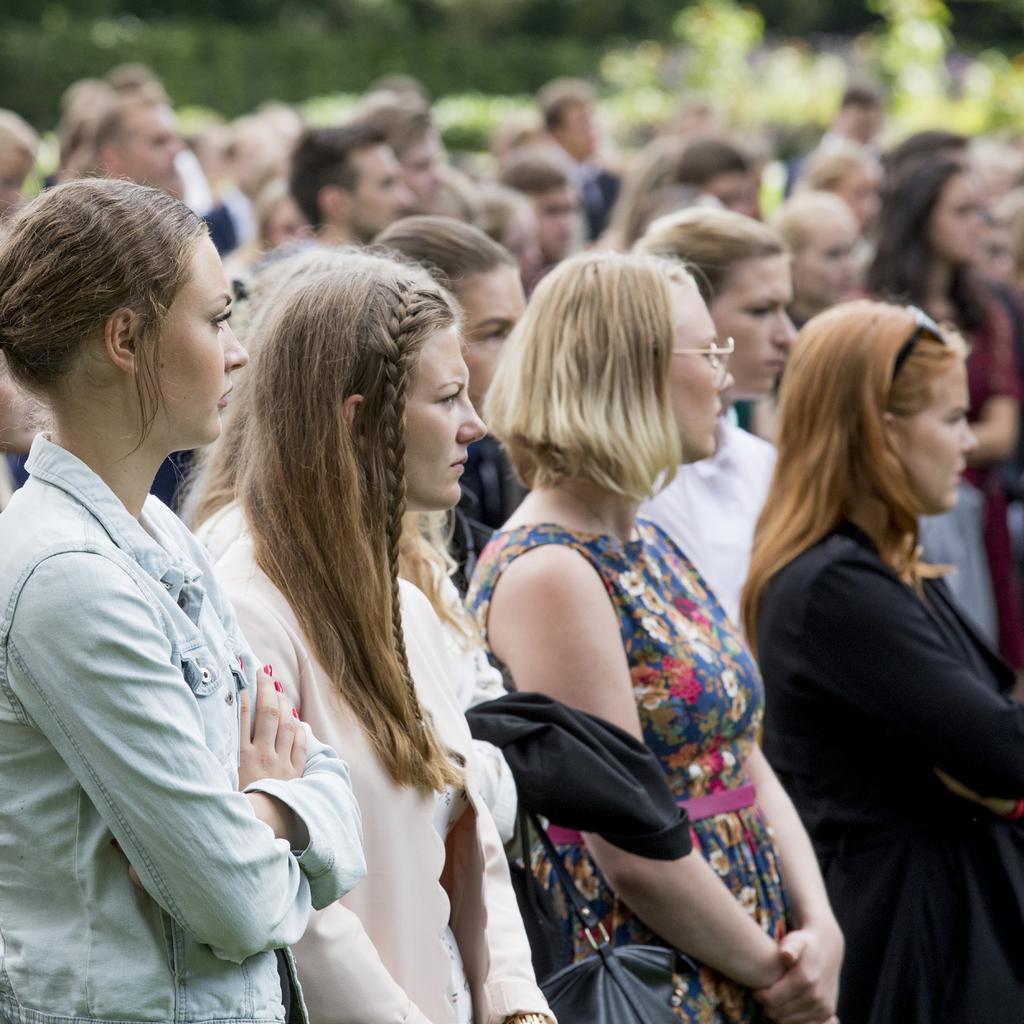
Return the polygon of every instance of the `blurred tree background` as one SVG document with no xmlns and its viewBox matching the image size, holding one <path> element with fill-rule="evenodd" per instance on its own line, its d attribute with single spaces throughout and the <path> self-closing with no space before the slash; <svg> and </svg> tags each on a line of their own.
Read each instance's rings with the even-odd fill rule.
<svg viewBox="0 0 1024 1024">
<path fill-rule="evenodd" d="M 862 4 L 839 0 L 689 0 L 203 0 L 3 0 L 0 10 L 0 105 L 16 110 L 44 131 L 56 123 L 62 91 L 75 79 L 98 75 L 127 60 L 148 63 L 162 77 L 177 107 L 233 117 L 271 99 L 303 104 L 314 120 L 329 120 L 373 80 L 392 71 L 415 75 L 441 100 L 438 113 L 450 145 L 479 145 L 495 122 L 555 75 L 587 76 L 601 87 L 613 127 L 628 140 L 671 113 L 684 95 L 710 98 L 733 124 L 811 127 L 827 122 L 849 73 L 885 86 L 897 120 L 912 126 L 924 120 L 977 131 L 1023 123 L 1024 96 L 1024 0 L 869 0 Z"/>
</svg>

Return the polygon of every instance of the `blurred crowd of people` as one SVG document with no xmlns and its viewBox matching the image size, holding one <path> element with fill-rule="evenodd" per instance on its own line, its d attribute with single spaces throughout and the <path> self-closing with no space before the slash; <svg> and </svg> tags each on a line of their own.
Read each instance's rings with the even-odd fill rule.
<svg viewBox="0 0 1024 1024">
<path fill-rule="evenodd" d="M 514 1024 L 577 1020 L 550 978 L 595 950 L 595 929 L 579 929 L 563 877 L 589 902 L 612 946 L 677 949 L 664 1013 L 692 1024 L 940 1024 L 1024 1021 L 1024 443 L 1024 144 L 929 129 L 890 144 L 882 93 L 853 83 L 816 147 L 787 161 L 723 126 L 709 105 L 693 100 L 638 152 L 614 152 L 588 82 L 556 79 L 537 93 L 535 113 L 500 126 L 487 154 L 447 154 L 423 85 L 397 74 L 376 82 L 338 124 L 317 128 L 280 102 L 183 137 L 159 78 L 135 64 L 68 88 L 56 132 L 60 162 L 30 199 L 40 136 L 14 112 L 0 111 L 0 386 L 0 599 L 7 611 L 1 636 L 0 1011 L 15 1019 L 246 1021 Z M 785 195 L 765 211 L 767 166 L 785 180 Z M 613 770 L 629 764 L 639 793 L 629 801 Z M 142 965 L 132 982 L 117 975 L 125 955 Z M 55 851 L 26 866 L 24 846 Z M 179 863 L 191 843 L 196 872 Z"/>
</svg>

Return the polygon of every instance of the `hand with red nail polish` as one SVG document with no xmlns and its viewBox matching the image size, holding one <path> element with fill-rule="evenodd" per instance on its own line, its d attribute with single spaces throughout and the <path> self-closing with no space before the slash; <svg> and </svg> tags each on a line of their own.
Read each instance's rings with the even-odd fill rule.
<svg viewBox="0 0 1024 1024">
<path fill-rule="evenodd" d="M 251 690 L 242 690 L 239 696 L 240 730 L 239 766 L 239 788 L 243 790 L 252 783 L 262 779 L 271 778 L 285 781 L 301 777 L 305 770 L 307 751 L 306 731 L 284 693 L 281 683 L 272 679 L 271 665 L 267 665 L 257 674 L 255 700 L 251 701 Z"/>
</svg>

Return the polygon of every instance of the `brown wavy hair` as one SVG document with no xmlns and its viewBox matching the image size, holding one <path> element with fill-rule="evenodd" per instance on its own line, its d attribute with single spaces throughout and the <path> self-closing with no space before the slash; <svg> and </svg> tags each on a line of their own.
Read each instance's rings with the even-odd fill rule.
<svg viewBox="0 0 1024 1024">
<path fill-rule="evenodd" d="M 194 531 L 236 498 L 237 475 L 243 439 L 246 433 L 249 414 L 248 385 L 249 373 L 241 373 L 219 437 L 215 443 L 199 452 L 188 480 L 182 507 L 183 517 Z M 278 300 L 296 281 L 313 274 L 330 271 L 342 273 L 364 258 L 355 250 L 314 246 L 269 264 L 258 272 L 246 288 L 247 298 L 237 303 L 233 323 L 236 334 L 254 361 L 264 336 L 266 322 L 274 318 Z"/>
<path fill-rule="evenodd" d="M 263 323 L 260 345 L 250 368 L 248 421 L 241 445 L 237 492 L 252 534 L 257 563 L 288 600 L 320 664 L 356 716 L 391 778 L 398 784 L 438 790 L 461 777 L 420 711 L 405 652 L 397 572 L 405 499 L 405 402 L 422 345 L 431 335 L 457 322 L 452 299 L 423 273 L 377 259 L 369 266 L 343 273 L 331 271 L 305 275 L 276 296 L 275 309 Z M 349 423 L 342 408 L 347 397 L 363 396 Z"/>
<path fill-rule="evenodd" d="M 778 455 L 771 485 L 755 533 L 750 569 L 741 599 L 741 615 L 752 651 L 756 652 L 756 629 L 761 602 L 768 584 L 781 569 L 820 540 L 850 514 L 860 498 L 870 494 L 885 508 L 885 524 L 874 540 L 884 561 L 906 582 L 917 587 L 924 578 L 941 575 L 946 569 L 921 562 L 917 520 L 922 511 L 905 465 L 888 440 L 885 416 L 915 416 L 933 400 L 933 381 L 966 357 L 966 347 L 959 335 L 944 332 L 942 340 L 923 333 L 893 380 L 896 356 L 917 325 L 914 313 L 903 306 L 860 300 L 839 305 L 811 319 L 799 333 L 781 385 Z"/>
</svg>

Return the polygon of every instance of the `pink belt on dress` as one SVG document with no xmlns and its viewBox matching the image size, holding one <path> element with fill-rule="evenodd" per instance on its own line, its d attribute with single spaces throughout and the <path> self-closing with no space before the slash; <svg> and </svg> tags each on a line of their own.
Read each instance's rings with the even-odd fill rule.
<svg viewBox="0 0 1024 1024">
<path fill-rule="evenodd" d="M 754 804 L 756 799 L 756 790 L 752 783 L 732 789 L 725 789 L 709 795 L 685 800 L 676 800 L 677 805 L 686 811 L 690 820 L 695 821 L 721 814 L 739 810 Z M 546 832 L 555 845 L 578 845 L 582 843 L 582 833 L 550 824 Z"/>
</svg>

